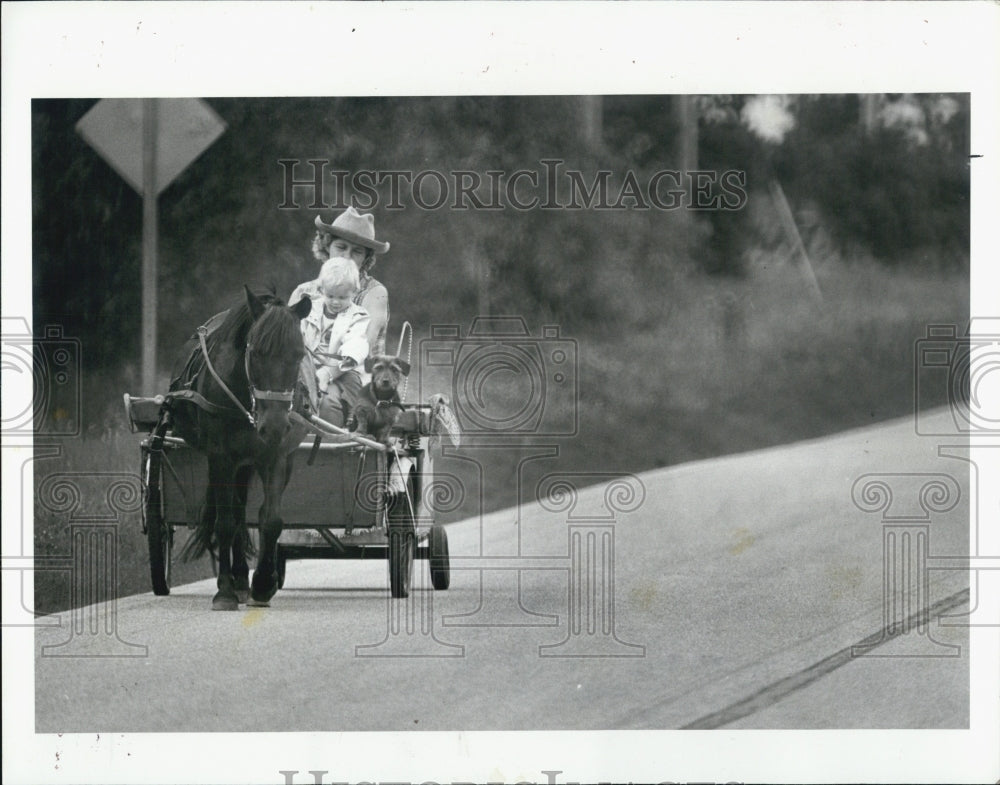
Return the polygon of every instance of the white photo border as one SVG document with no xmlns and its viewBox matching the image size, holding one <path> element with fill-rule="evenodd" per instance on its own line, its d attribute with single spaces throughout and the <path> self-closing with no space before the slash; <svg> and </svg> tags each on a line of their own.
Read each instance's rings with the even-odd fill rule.
<svg viewBox="0 0 1000 785">
<path fill-rule="evenodd" d="M 30 100 L 45 97 L 583 94 L 969 92 L 972 108 L 972 173 L 972 315 L 989 314 L 998 307 L 997 206 L 1000 75 L 1000 7 L 990 3 L 601 3 L 54 3 L 2 4 L 3 314 L 30 316 L 31 201 Z M 979 781 L 997 775 L 999 628 L 971 628 L 970 731 L 739 731 L 318 733 L 35 735 L 32 630 L 5 630 L 3 660 L 4 782 L 204 782 L 281 783 L 281 768 L 329 769 L 332 781 L 546 781 L 545 771 L 559 770 L 558 781 Z M 4 526 L 20 514 L 5 493 Z M 63 764 L 57 771 L 51 764 L 57 751 Z"/>
</svg>

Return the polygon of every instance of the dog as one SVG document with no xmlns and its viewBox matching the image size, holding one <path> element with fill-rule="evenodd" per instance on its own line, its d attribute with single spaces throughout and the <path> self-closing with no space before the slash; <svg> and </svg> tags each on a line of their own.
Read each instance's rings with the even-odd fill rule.
<svg viewBox="0 0 1000 785">
<path fill-rule="evenodd" d="M 371 381 L 361 389 L 358 402 L 354 407 L 347 422 L 348 430 L 369 435 L 376 440 L 385 443 L 398 416 L 403 410 L 398 392 L 400 382 L 410 373 L 410 364 L 398 357 L 376 354 L 368 357 L 364 363 L 365 371 L 372 376 Z"/>
</svg>

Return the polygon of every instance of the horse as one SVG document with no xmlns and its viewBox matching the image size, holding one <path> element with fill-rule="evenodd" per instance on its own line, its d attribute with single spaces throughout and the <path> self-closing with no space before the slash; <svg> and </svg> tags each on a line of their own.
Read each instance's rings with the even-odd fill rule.
<svg viewBox="0 0 1000 785">
<path fill-rule="evenodd" d="M 190 353 L 184 372 L 171 383 L 170 419 L 173 432 L 208 457 L 208 481 L 205 502 L 194 533 L 184 551 L 185 559 L 216 550 L 218 558 L 217 592 L 212 601 L 212 610 L 237 610 L 241 602 L 256 606 L 267 606 L 277 590 L 277 542 L 282 530 L 281 498 L 291 474 L 293 454 L 307 432 L 289 417 L 292 407 L 302 404 L 302 391 L 298 381 L 305 350 L 299 323 L 309 312 L 312 302 L 306 297 L 289 308 L 271 293 L 258 296 L 244 285 L 244 299 L 211 321 L 219 323 L 208 336 L 203 327 L 196 351 Z M 252 550 L 245 517 L 247 495 L 254 468 L 261 478 L 264 498 L 258 517 L 260 544 L 251 586 L 247 556 Z"/>
</svg>

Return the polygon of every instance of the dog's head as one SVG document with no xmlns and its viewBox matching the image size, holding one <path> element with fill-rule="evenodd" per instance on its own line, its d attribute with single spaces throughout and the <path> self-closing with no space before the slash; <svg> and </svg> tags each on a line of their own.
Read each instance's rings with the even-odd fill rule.
<svg viewBox="0 0 1000 785">
<path fill-rule="evenodd" d="M 410 364 L 396 356 L 375 354 L 368 357 L 364 364 L 365 371 L 372 376 L 371 385 L 377 399 L 387 399 L 392 397 L 396 392 L 403 377 L 408 375 L 410 371 Z"/>
</svg>

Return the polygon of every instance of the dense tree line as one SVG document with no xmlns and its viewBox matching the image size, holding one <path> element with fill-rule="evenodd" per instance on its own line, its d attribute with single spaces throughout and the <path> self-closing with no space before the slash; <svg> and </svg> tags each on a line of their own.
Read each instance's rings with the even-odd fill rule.
<svg viewBox="0 0 1000 785">
<path fill-rule="evenodd" d="M 164 363 L 193 327 L 217 310 L 247 282 L 272 282 L 282 295 L 316 272 L 309 250 L 315 208 L 308 188 L 298 187 L 288 200 L 285 161 L 300 160 L 295 177 L 309 178 L 308 159 L 328 161 L 331 172 L 443 172 L 451 192 L 444 204 L 432 208 L 439 180 L 427 176 L 420 193 L 397 177 L 399 209 L 391 209 L 391 179 L 373 183 L 378 232 L 394 246 L 375 271 L 392 291 L 394 323 L 460 322 L 480 311 L 523 313 L 581 326 L 624 320 L 654 321 L 672 275 L 681 268 L 734 276 L 747 273 L 745 251 L 761 240 L 748 209 L 683 210 L 642 204 L 659 172 L 678 168 L 682 132 L 675 101 L 659 96 L 610 96 L 602 99 L 511 97 L 272 99 L 209 99 L 229 128 L 160 198 L 160 344 Z M 711 96 L 695 101 L 697 164 L 702 171 L 744 171 L 747 198 L 756 199 L 771 178 L 780 181 L 794 208 L 812 207 L 839 248 L 847 255 L 870 254 L 881 264 L 967 264 L 969 104 L 967 96 L 828 96 L 779 97 Z M 139 355 L 141 200 L 73 130 L 94 100 L 36 100 L 32 112 L 34 329 L 58 322 L 102 357 L 130 359 Z M 457 171 L 481 175 L 475 199 L 456 202 Z M 540 186 L 523 176 L 512 193 L 489 179 L 487 172 L 535 172 Z M 532 209 L 488 208 L 491 196 L 510 197 L 543 197 Z M 545 180 L 553 165 L 557 160 L 560 191 L 546 210 Z M 585 200 L 607 171 L 605 203 Z M 580 173 L 577 192 L 569 193 L 570 171 Z M 336 202 L 332 177 L 323 202 Z M 719 196 L 717 181 L 706 198 Z M 633 174 L 638 192 L 624 180 Z"/>
</svg>

